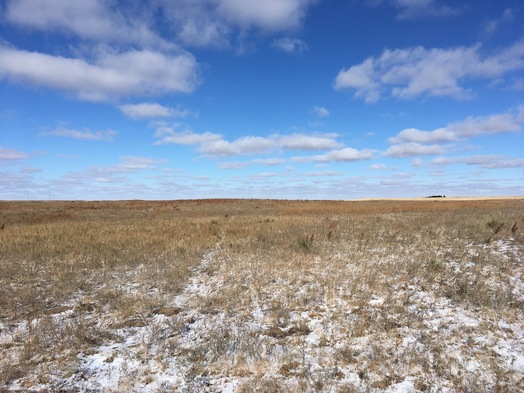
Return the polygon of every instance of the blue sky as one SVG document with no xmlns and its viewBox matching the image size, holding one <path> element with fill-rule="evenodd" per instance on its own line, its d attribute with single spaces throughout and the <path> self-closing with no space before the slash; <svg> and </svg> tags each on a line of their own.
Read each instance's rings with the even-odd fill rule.
<svg viewBox="0 0 524 393">
<path fill-rule="evenodd" d="M 524 4 L 519 0 L 480 1 L 408 0 L 87 0 L 0 0 L 0 199 L 123 199 L 238 198 L 335 199 L 414 197 L 442 194 L 449 196 L 524 196 Z"/>
</svg>

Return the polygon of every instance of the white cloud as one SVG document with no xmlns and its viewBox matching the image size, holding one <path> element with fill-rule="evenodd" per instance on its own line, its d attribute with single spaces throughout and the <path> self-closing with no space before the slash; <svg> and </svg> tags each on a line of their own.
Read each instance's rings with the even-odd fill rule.
<svg viewBox="0 0 524 393">
<path fill-rule="evenodd" d="M 505 113 L 486 116 L 469 117 L 464 120 L 448 124 L 444 127 L 429 131 L 420 130 L 415 128 L 410 128 L 402 130 L 395 136 L 388 139 L 389 143 L 394 144 L 385 153 L 385 155 L 396 157 L 405 157 L 421 155 L 430 155 L 443 154 L 446 149 L 445 143 L 455 142 L 483 135 L 494 135 L 502 133 L 513 133 L 520 132 L 522 123 L 524 123 L 524 107 L 520 106 Z"/>
<path fill-rule="evenodd" d="M 335 140 L 338 134 L 311 135 L 307 135 L 299 133 L 288 135 L 283 135 L 275 134 L 269 137 L 278 143 L 278 145 L 285 149 L 296 150 L 309 150 L 313 151 L 318 150 L 325 150 L 338 148 L 342 146 L 340 143 Z"/>
<path fill-rule="evenodd" d="M 25 168 L 21 168 L 19 172 L 22 174 L 30 174 L 39 173 L 43 172 L 43 169 L 39 168 L 31 167 L 23 167 Z"/>
<path fill-rule="evenodd" d="M 183 110 L 166 107 L 157 103 L 145 102 L 147 103 L 133 104 L 127 104 L 119 106 L 120 110 L 127 116 L 134 119 L 147 118 L 172 117 L 177 117 L 181 118 L 185 117 L 190 114 L 190 111 L 186 109 Z"/>
<path fill-rule="evenodd" d="M 459 163 L 472 164 L 481 165 L 492 162 L 501 158 L 500 156 L 492 155 L 486 155 L 484 156 L 479 156 L 457 157 L 446 157 L 442 156 L 434 158 L 429 162 L 433 165 L 443 166 L 448 165 Z"/>
<path fill-rule="evenodd" d="M 222 162 L 224 163 L 220 163 L 219 166 L 220 169 L 233 170 L 240 169 L 248 166 L 251 164 L 248 162 Z"/>
<path fill-rule="evenodd" d="M 518 78 L 514 83 L 512 87 L 513 89 L 518 90 L 524 90 L 524 79 L 520 78 Z"/>
<path fill-rule="evenodd" d="M 498 78 L 509 72 L 524 68 L 524 39 L 509 47 L 490 56 L 481 57 L 479 45 L 446 49 L 417 47 L 407 49 L 385 50 L 378 58 L 368 58 L 361 63 L 342 70 L 338 73 L 334 82 L 334 88 L 338 90 L 349 89 L 355 90 L 355 96 L 363 99 L 369 103 L 377 102 L 385 92 L 389 91 L 389 95 L 403 99 L 410 99 L 421 95 L 438 96 L 447 96 L 458 99 L 470 97 L 472 93 L 460 84 L 467 80 L 474 79 Z"/>
<path fill-rule="evenodd" d="M 312 0 L 220 0 L 217 7 L 218 13 L 230 22 L 245 28 L 254 26 L 265 30 L 276 31 L 284 30 L 297 27 L 301 22 L 307 9 L 313 2 Z"/>
<path fill-rule="evenodd" d="M 52 131 L 44 132 L 39 133 L 42 135 L 66 137 L 78 139 L 97 141 L 112 141 L 115 136 L 116 136 L 117 132 L 110 129 L 102 131 L 92 131 L 88 129 L 80 130 L 71 129 L 67 128 L 58 128 Z"/>
<path fill-rule="evenodd" d="M 488 34 L 492 34 L 496 32 L 501 26 L 507 24 L 511 22 L 515 19 L 516 11 L 510 8 L 506 8 L 503 12 L 501 16 L 495 19 L 493 19 L 487 22 L 484 27 L 484 32 Z"/>
<path fill-rule="evenodd" d="M 198 84 L 197 65 L 193 56 L 187 53 L 183 53 L 176 55 L 168 55 L 148 50 L 131 50 L 127 52 L 117 53 L 106 51 L 100 51 L 92 62 L 78 58 L 69 58 L 5 47 L 0 46 L 0 77 L 7 78 L 14 81 L 20 81 L 70 92 L 80 99 L 95 101 L 107 101 L 126 96 L 143 95 L 156 95 L 168 93 L 185 93 L 192 92 Z"/>
<path fill-rule="evenodd" d="M 153 32 L 145 22 L 149 19 L 144 17 L 145 7 L 137 8 L 137 2 L 133 5 L 128 4 L 124 7 L 119 7 L 117 3 L 101 0 L 83 0 L 79 2 L 64 0 L 16 0 L 8 2 L 6 13 L 7 19 L 11 22 L 22 26 L 34 28 L 46 31 L 51 30 L 57 30 L 73 33 L 84 39 L 93 40 L 108 43 L 124 43 L 137 44 L 143 47 L 152 46 L 169 48 L 173 46 Z"/>
<path fill-rule="evenodd" d="M 453 157 L 437 157 L 431 160 L 431 164 L 441 166 L 456 164 L 476 165 L 486 169 L 516 168 L 524 167 L 524 158 L 510 158 L 498 155 L 479 155 L 475 156 Z"/>
<path fill-rule="evenodd" d="M 333 162 L 351 162 L 355 161 L 371 159 L 373 155 L 371 151 L 367 149 L 363 150 L 359 150 L 352 148 L 348 147 L 343 149 L 333 150 L 321 155 L 306 156 L 293 158 L 293 161 L 300 162 L 318 162 L 322 163 Z"/>
<path fill-rule="evenodd" d="M 252 162 L 256 164 L 266 165 L 271 166 L 275 166 L 284 164 L 288 161 L 286 159 L 280 158 L 268 158 L 266 159 L 253 159 Z"/>
<path fill-rule="evenodd" d="M 28 155 L 24 153 L 17 150 L 4 148 L 0 146 L 0 161 L 11 161 L 24 159 L 28 158 Z"/>
<path fill-rule="evenodd" d="M 202 144 L 198 150 L 205 155 L 216 156 L 246 155 L 247 154 L 258 154 L 267 153 L 273 150 L 277 147 L 276 142 L 268 138 L 253 136 L 247 136 L 235 140 L 231 142 L 222 139 Z"/>
<path fill-rule="evenodd" d="M 419 158 L 415 158 L 411 161 L 411 165 L 415 167 L 420 167 L 424 165 L 424 162 Z"/>
<path fill-rule="evenodd" d="M 232 31 L 232 27 L 221 17 L 216 13 L 216 2 L 213 0 L 181 0 L 174 2 L 170 0 L 161 0 L 157 2 L 162 9 L 164 15 L 171 28 L 179 40 L 185 45 L 199 47 L 209 47 L 226 48 L 230 46 L 230 42 Z"/>
<path fill-rule="evenodd" d="M 452 131 L 444 128 L 433 130 L 435 131 L 422 131 L 415 128 L 403 129 L 397 136 L 388 139 L 390 143 L 402 143 L 406 142 L 425 143 L 438 143 L 445 142 L 454 141 L 458 139 L 458 135 Z"/>
<path fill-rule="evenodd" d="M 276 177 L 281 175 L 281 174 L 274 172 L 264 172 L 260 173 L 254 174 L 248 177 L 255 180 L 260 179 L 264 179 Z"/>
<path fill-rule="evenodd" d="M 374 170 L 383 170 L 387 168 L 386 165 L 382 164 L 373 164 L 369 166 L 369 169 Z"/>
<path fill-rule="evenodd" d="M 182 129 L 183 125 L 179 124 L 175 124 L 171 126 L 161 123 L 157 123 L 155 135 L 158 140 L 154 144 L 173 144 L 194 145 L 198 145 L 198 151 L 209 156 L 225 156 L 259 154 L 266 154 L 272 151 L 279 150 L 312 151 L 327 150 L 337 148 L 343 146 L 336 140 L 337 134 L 327 134 L 309 135 L 298 133 L 288 135 L 274 134 L 267 137 L 251 136 L 244 136 L 231 141 L 225 140 L 222 135 L 208 132 L 202 133 L 196 133 L 188 129 Z"/>
<path fill-rule="evenodd" d="M 133 156 L 124 156 L 119 164 L 110 168 L 115 171 L 130 172 L 135 172 L 142 169 L 155 169 L 158 163 L 166 163 L 166 160 L 158 159 L 153 159 L 145 157 Z"/>
<path fill-rule="evenodd" d="M 460 12 L 459 9 L 443 5 L 439 5 L 436 0 L 393 0 L 393 4 L 400 9 L 397 19 L 416 19 L 426 17 L 443 17 L 456 15 Z"/>
<path fill-rule="evenodd" d="M 180 26 L 179 37 L 184 44 L 196 47 L 208 47 L 227 48 L 230 46 L 229 37 L 231 34 L 231 30 L 229 26 L 208 16 L 204 15 L 196 16 L 189 18 L 181 18 L 179 22 Z"/>
<path fill-rule="evenodd" d="M 220 134 L 216 134 L 208 132 L 202 133 L 195 133 L 189 130 L 181 131 L 176 131 L 168 127 L 164 127 L 157 130 L 155 136 L 160 139 L 154 143 L 159 145 L 166 144 L 193 145 L 202 145 L 216 142 L 222 140 L 222 136 Z"/>
<path fill-rule="evenodd" d="M 314 172 L 308 172 L 304 174 L 307 177 L 324 177 L 341 176 L 345 174 L 341 172 L 331 171 L 318 171 Z"/>
<path fill-rule="evenodd" d="M 202 47 L 207 46 L 225 48 L 230 47 L 234 36 L 242 47 L 242 38 L 253 28 L 272 33 L 291 31 L 300 27 L 308 8 L 318 0 L 156 0 L 152 2 L 128 2 L 124 8 L 118 2 L 103 0 L 84 0 L 80 3 L 66 0 L 12 0 L 7 2 L 6 17 L 9 22 L 17 25 L 45 31 L 56 31 L 74 34 L 82 39 L 111 44 L 130 44 L 144 48 L 155 48 L 174 49 L 177 45 L 167 41 L 158 34 L 158 25 L 167 25 L 170 35 L 174 34 L 183 45 Z M 289 50 L 290 44 L 296 51 L 305 49 L 303 41 L 280 42 Z"/>
<path fill-rule="evenodd" d="M 524 168 L 524 158 L 520 158 L 514 159 L 505 158 L 503 159 L 494 161 L 490 163 L 483 164 L 482 167 L 485 168 L 491 169 L 510 168 Z"/>
<path fill-rule="evenodd" d="M 424 18 L 429 18 L 446 17 L 458 15 L 462 11 L 463 7 L 451 7 L 447 5 L 440 5 L 440 0 L 364 0 L 364 4 L 371 6 L 378 6 L 384 3 L 390 4 L 399 10 L 399 14 L 397 15 L 397 19 L 402 20 L 410 20 Z"/>
<path fill-rule="evenodd" d="M 174 2 L 170 0 L 160 0 L 156 3 L 163 9 L 163 13 L 170 22 L 179 39 L 186 45 L 201 47 L 207 46 L 223 48 L 232 46 L 232 41 L 242 49 L 246 44 L 244 39 L 253 28 L 272 33 L 294 30 L 300 26 L 309 7 L 318 0 L 181 0 Z M 300 43 L 296 41 L 294 49 L 299 49 Z"/>
<path fill-rule="evenodd" d="M 299 39 L 295 38 L 284 37 L 273 41 L 273 46 L 278 48 L 284 51 L 289 53 L 293 53 L 297 52 L 299 53 L 303 52 L 308 49 L 307 44 L 303 41 Z"/>
<path fill-rule="evenodd" d="M 315 106 L 313 109 L 314 112 L 317 116 L 322 117 L 328 117 L 330 114 L 329 110 L 324 107 Z"/>
<path fill-rule="evenodd" d="M 446 151 L 444 146 L 435 144 L 431 145 L 426 145 L 413 142 L 408 143 L 399 144 L 392 146 L 386 150 L 385 155 L 393 157 L 402 158 L 413 156 L 426 155 L 433 155 L 442 154 Z"/>
<path fill-rule="evenodd" d="M 120 158 L 120 162 L 114 165 L 101 167 L 97 166 L 89 167 L 81 172 L 71 172 L 67 175 L 67 179 L 74 182 L 93 181 L 100 183 L 119 182 L 124 182 L 125 175 L 134 174 L 143 170 L 156 170 L 158 164 L 164 163 L 168 162 L 165 160 L 157 159 L 153 159 L 145 157 L 135 156 L 125 156 Z"/>
<path fill-rule="evenodd" d="M 521 125 L 524 121 L 524 107 L 518 107 L 517 109 L 507 113 L 475 117 L 469 117 L 465 120 L 449 124 L 445 127 L 436 129 L 431 131 L 425 131 L 413 128 L 403 130 L 394 137 L 390 138 L 389 142 L 394 144 L 410 142 L 419 143 L 437 143 L 450 142 L 482 135 L 492 135 L 501 133 L 518 132 L 521 130 Z"/>
</svg>

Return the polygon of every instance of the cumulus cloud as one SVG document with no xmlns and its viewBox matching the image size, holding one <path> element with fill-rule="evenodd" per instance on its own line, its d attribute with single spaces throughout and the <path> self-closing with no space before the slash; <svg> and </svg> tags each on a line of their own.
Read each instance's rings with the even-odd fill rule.
<svg viewBox="0 0 524 393">
<path fill-rule="evenodd" d="M 451 142 L 482 135 L 492 135 L 502 133 L 515 132 L 519 132 L 524 121 L 524 107 L 520 107 L 515 110 L 506 113 L 487 116 L 469 117 L 465 120 L 448 124 L 446 127 L 440 128 L 430 131 L 425 131 L 414 128 L 405 129 L 400 132 L 394 137 L 390 138 L 389 142 L 394 144 L 401 143 L 436 143 Z"/>
<path fill-rule="evenodd" d="M 253 163 L 258 164 L 271 166 L 275 166 L 284 164 L 288 161 L 286 159 L 282 158 L 268 158 L 266 159 L 256 159 L 252 160 Z"/>
<path fill-rule="evenodd" d="M 170 127 L 165 126 L 157 130 L 154 137 L 160 138 L 154 143 L 158 145 L 168 144 L 189 145 L 204 145 L 213 143 L 222 140 L 222 135 L 208 132 L 200 133 L 196 133 L 190 130 L 186 130 L 178 131 Z"/>
<path fill-rule="evenodd" d="M 393 0 L 393 4 L 398 8 L 400 12 L 397 16 L 398 19 L 406 19 L 408 20 L 429 17 L 444 17 L 456 15 L 461 11 L 457 8 L 438 4 L 437 0 Z"/>
<path fill-rule="evenodd" d="M 309 135 L 298 133 L 288 135 L 274 134 L 267 137 L 253 136 L 244 136 L 231 141 L 224 139 L 222 135 L 210 132 L 200 133 L 196 133 L 180 124 L 169 125 L 163 124 L 157 124 L 155 135 L 158 140 L 154 144 L 171 144 L 196 145 L 199 152 L 209 156 L 226 156 L 258 154 L 265 154 L 277 150 L 312 151 L 326 150 L 341 147 L 340 143 L 336 141 L 337 134 L 331 134 Z"/>
<path fill-rule="evenodd" d="M 20 160 L 28 158 L 28 155 L 24 153 L 17 150 L 12 149 L 4 148 L 0 146 L 0 161 L 13 161 Z"/>
<path fill-rule="evenodd" d="M 237 44 L 242 45 L 242 39 L 251 29 L 257 29 L 270 33 L 274 33 L 293 30 L 300 26 L 308 9 L 317 0 L 180 0 L 176 2 L 168 0 L 160 0 L 156 3 L 161 7 L 166 18 L 171 22 L 171 26 L 180 40 L 186 45 L 196 46 L 227 47 L 231 46 L 234 38 L 238 40 Z M 301 45 L 298 41 L 294 43 L 283 41 L 285 49 L 300 49 Z"/>
<path fill-rule="evenodd" d="M 492 169 L 496 169 L 505 168 L 503 169 L 512 168 L 524 168 L 524 159 L 522 158 L 504 158 L 502 159 L 493 161 L 490 163 L 486 163 L 482 165 L 483 168 Z"/>
<path fill-rule="evenodd" d="M 453 7 L 446 5 L 441 5 L 439 0 L 364 0 L 364 4 L 371 6 L 378 6 L 384 3 L 390 4 L 400 10 L 396 18 L 400 20 L 410 20 L 424 18 L 428 18 L 447 17 L 457 15 L 463 10 L 458 7 Z"/>
<path fill-rule="evenodd" d="M 475 165 L 486 169 L 517 168 L 524 167 L 524 158 L 511 158 L 499 155 L 477 155 L 475 156 L 451 157 L 437 157 L 430 161 L 432 165 L 445 166 L 459 163 L 469 165 Z"/>
<path fill-rule="evenodd" d="M 116 136 L 117 132 L 110 129 L 102 131 L 92 131 L 88 129 L 80 130 L 65 128 L 61 127 L 54 130 L 40 133 L 42 135 L 64 137 L 87 140 L 98 141 L 112 141 L 115 136 Z"/>
<path fill-rule="evenodd" d="M 323 150 L 339 146 L 340 144 L 334 140 L 332 136 L 328 135 L 327 137 L 299 134 L 285 135 L 275 134 L 268 137 L 248 136 L 242 137 L 230 142 L 222 139 L 202 144 L 198 150 L 207 155 L 219 156 L 253 154 L 261 154 L 280 149 L 303 151 L 308 151 Z"/>
<path fill-rule="evenodd" d="M 156 95 L 166 93 L 187 93 L 193 91 L 198 84 L 197 65 L 192 55 L 185 53 L 174 55 L 169 55 L 147 50 L 133 50 L 121 53 L 103 52 L 92 62 L 77 58 L 69 58 L 5 47 L 0 47 L 0 77 L 70 92 L 80 99 L 92 101 L 107 101 L 122 97 L 142 94 L 147 95 Z"/>
<path fill-rule="evenodd" d="M 432 155 L 443 154 L 446 150 L 444 146 L 435 144 L 430 145 L 426 145 L 414 142 L 399 144 L 392 146 L 386 150 L 385 155 L 393 157 L 402 158 L 413 156 L 428 155 Z"/>
<path fill-rule="evenodd" d="M 154 159 L 146 157 L 134 156 L 123 156 L 117 164 L 108 166 L 94 166 L 86 168 L 83 172 L 70 172 L 67 176 L 68 181 L 81 182 L 85 180 L 101 183 L 107 183 L 116 181 L 121 182 L 123 181 L 126 175 L 134 174 L 140 171 L 147 170 L 156 170 L 158 165 L 159 164 L 168 162 L 166 160 L 158 159 Z"/>
<path fill-rule="evenodd" d="M 179 38 L 185 45 L 197 47 L 206 47 L 227 48 L 231 46 L 230 42 L 231 29 L 227 24 L 214 20 L 211 16 L 202 15 L 196 16 L 189 18 L 181 18 L 179 22 Z"/>
<path fill-rule="evenodd" d="M 146 103 L 134 104 L 130 104 L 120 105 L 119 109 L 127 116 L 134 119 L 147 118 L 174 117 L 183 118 L 190 114 L 190 111 L 186 109 L 176 109 L 164 106 L 157 103 L 145 102 Z"/>
<path fill-rule="evenodd" d="M 341 176 L 345 174 L 341 172 L 331 171 L 317 171 L 313 172 L 306 172 L 304 175 L 307 177 L 324 177 Z"/>
<path fill-rule="evenodd" d="M 120 163 L 110 168 L 114 171 L 119 172 L 135 172 L 139 170 L 146 169 L 155 169 L 158 164 L 167 162 L 166 160 L 158 159 L 153 159 L 145 157 L 135 156 L 123 156 Z"/>
<path fill-rule="evenodd" d="M 241 169 L 247 167 L 251 166 L 256 165 L 274 166 L 281 165 L 287 162 L 287 160 L 282 158 L 274 157 L 273 158 L 259 159 L 253 159 L 249 161 L 222 162 L 218 165 L 220 169 L 233 170 Z"/>
<path fill-rule="evenodd" d="M 6 79 L 59 90 L 70 94 L 79 99 L 93 101 L 116 101 L 120 99 L 139 95 L 156 96 L 164 94 L 193 92 L 199 83 L 197 63 L 191 54 L 181 50 L 180 44 L 203 47 L 208 46 L 226 48 L 235 45 L 239 51 L 250 46 L 248 38 L 254 29 L 272 34 L 292 32 L 301 25 L 307 11 L 317 0 L 176 0 L 159 0 L 143 2 L 133 1 L 122 7 L 118 2 L 103 0 L 86 0 L 79 3 L 63 0 L 5 0 L 4 20 L 12 26 L 28 28 L 47 33 L 56 33 L 79 40 L 79 44 L 65 45 L 60 49 L 61 55 L 23 50 L 0 43 L 0 79 Z M 283 50 L 303 51 L 306 47 L 304 42 L 296 38 L 284 38 L 274 43 Z M 153 108 L 132 108 L 133 116 L 143 117 L 137 111 L 153 110 Z"/>
<path fill-rule="evenodd" d="M 304 51 L 308 48 L 307 44 L 303 41 L 297 38 L 284 37 L 273 41 L 273 46 L 282 50 L 289 53 L 300 53 Z"/>
<path fill-rule="evenodd" d="M 297 27 L 301 22 L 309 5 L 313 4 L 313 0 L 223 0 L 216 2 L 218 14 L 222 15 L 225 19 L 242 27 L 250 27 L 252 26 L 271 31 L 279 31 Z"/>
<path fill-rule="evenodd" d="M 220 169 L 233 170 L 240 169 L 248 166 L 251 164 L 248 162 L 222 162 L 224 163 L 220 163 L 219 166 Z"/>
<path fill-rule="evenodd" d="M 231 142 L 222 139 L 202 144 L 198 150 L 205 155 L 216 156 L 246 155 L 247 154 L 260 154 L 267 153 L 275 149 L 276 145 L 275 141 L 267 138 L 254 136 L 247 136 L 235 140 Z"/>
<path fill-rule="evenodd" d="M 308 150 L 312 151 L 319 150 L 326 150 L 341 147 L 340 143 L 336 141 L 337 134 L 310 135 L 306 135 L 301 133 L 296 133 L 289 135 L 282 135 L 276 134 L 271 136 L 270 139 L 275 140 L 283 149 L 298 150 Z"/>
<path fill-rule="evenodd" d="M 17 25 L 47 31 L 64 31 L 84 39 L 106 43 L 138 45 L 143 48 L 175 48 L 176 44 L 170 43 L 158 34 L 152 21 L 166 25 L 184 45 L 196 46 L 229 47 L 235 35 L 239 38 L 253 28 L 272 33 L 290 31 L 300 27 L 308 8 L 318 0 L 159 0 L 152 2 L 132 2 L 121 8 L 117 2 L 102 0 L 85 0 L 80 3 L 63 0 L 11 0 L 7 2 L 6 15 L 8 21 Z M 280 42 L 282 49 L 304 50 L 304 43 L 298 40 Z"/>
<path fill-rule="evenodd" d="M 145 22 L 149 19 L 142 17 L 147 8 L 136 9 L 137 3 L 133 5 L 128 4 L 124 7 L 118 7 L 118 3 L 101 0 L 85 0 L 78 2 L 63 0 L 12 0 L 7 3 L 6 15 L 7 20 L 14 24 L 46 31 L 52 30 L 65 31 L 76 35 L 84 39 L 110 43 L 132 44 L 147 47 L 155 46 L 169 48 L 175 47 L 157 35 Z"/>
<path fill-rule="evenodd" d="M 447 96 L 457 99 L 469 98 L 473 93 L 461 85 L 464 81 L 472 79 L 498 78 L 509 72 L 524 68 L 524 39 L 490 56 L 482 56 L 480 52 L 480 45 L 442 49 L 437 48 L 429 49 L 419 47 L 404 49 L 386 50 L 378 57 L 373 57 L 366 59 L 361 63 L 340 71 L 336 77 L 333 85 L 336 90 L 350 89 L 355 90 L 355 97 L 362 98 L 369 103 L 377 102 L 385 93 L 401 99 L 410 99 L 421 95 L 436 96 Z"/>
<path fill-rule="evenodd" d="M 424 131 L 414 128 L 409 128 L 403 130 L 394 137 L 388 139 L 390 143 L 401 143 L 405 142 L 424 143 L 438 143 L 445 142 L 454 141 L 458 139 L 458 135 L 451 130 L 444 128 L 437 129 L 432 131 Z"/>
<path fill-rule="evenodd" d="M 421 130 L 414 128 L 408 128 L 401 131 L 396 135 L 387 140 L 392 145 L 384 154 L 388 156 L 403 158 L 413 156 L 443 154 L 450 143 L 466 140 L 477 136 L 488 135 L 494 135 L 502 133 L 515 133 L 521 131 L 521 127 L 524 122 L 524 107 L 520 106 L 505 113 L 486 116 L 469 117 L 464 120 L 450 123 L 444 127 L 429 131 Z"/>
<path fill-rule="evenodd" d="M 230 42 L 233 31 L 232 27 L 221 17 L 217 15 L 215 2 L 212 0 L 180 0 L 176 2 L 168 0 L 159 0 L 157 3 L 161 8 L 170 28 L 181 43 L 186 46 L 226 48 L 230 46 Z"/>
<path fill-rule="evenodd" d="M 322 117 L 328 117 L 330 114 L 329 110 L 324 107 L 315 106 L 313 109 L 314 112 L 317 116 Z"/>
<path fill-rule="evenodd" d="M 362 150 L 358 150 L 353 148 L 348 147 L 341 149 L 333 150 L 321 155 L 306 156 L 302 157 L 295 157 L 292 161 L 301 162 L 315 162 L 319 163 L 338 162 L 350 162 L 371 159 L 373 155 L 372 151 L 367 149 Z"/>
</svg>

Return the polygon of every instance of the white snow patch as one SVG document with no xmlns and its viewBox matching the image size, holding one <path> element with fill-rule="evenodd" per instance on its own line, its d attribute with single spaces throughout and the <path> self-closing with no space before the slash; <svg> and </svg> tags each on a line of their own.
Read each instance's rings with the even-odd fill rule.
<svg viewBox="0 0 524 393">
<path fill-rule="evenodd" d="M 385 392 L 388 393 L 411 393 L 416 392 L 414 383 L 412 379 L 408 377 L 403 381 L 399 383 L 393 385 L 388 388 Z"/>
</svg>

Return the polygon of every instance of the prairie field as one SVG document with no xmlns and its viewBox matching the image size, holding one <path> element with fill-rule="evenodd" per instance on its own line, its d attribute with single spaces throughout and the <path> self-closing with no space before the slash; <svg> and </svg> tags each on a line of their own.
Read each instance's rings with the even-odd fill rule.
<svg viewBox="0 0 524 393">
<path fill-rule="evenodd" d="M 474 199 L 433 198 L 406 200 L 329 201 L 236 200 L 0 202 L 0 391 L 37 392 L 444 392 L 524 392 L 524 198 Z"/>
</svg>

